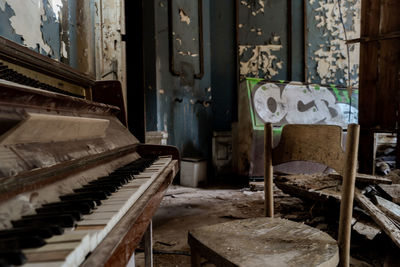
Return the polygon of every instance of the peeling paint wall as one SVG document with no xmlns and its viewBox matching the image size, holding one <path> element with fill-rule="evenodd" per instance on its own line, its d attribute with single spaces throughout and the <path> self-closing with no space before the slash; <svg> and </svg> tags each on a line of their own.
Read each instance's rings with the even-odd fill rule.
<svg viewBox="0 0 400 267">
<path fill-rule="evenodd" d="M 350 67 L 349 67 L 343 27 L 339 16 L 341 11 L 348 39 L 359 38 L 360 30 L 360 10 L 361 0 L 304 0 L 304 8 L 301 1 L 293 0 L 289 1 L 271 0 L 262 1 L 250 0 L 238 0 L 238 49 L 240 74 L 241 78 L 245 77 L 263 78 L 270 82 L 264 86 L 254 91 L 246 91 L 245 82 L 241 82 L 238 92 L 239 96 L 248 96 L 247 101 L 239 101 L 238 139 L 240 143 L 257 145 L 263 129 L 263 123 L 269 121 L 279 125 L 289 123 L 330 123 L 342 125 L 351 122 L 356 122 L 358 118 L 358 91 L 354 88 L 358 87 L 359 49 L 357 44 L 350 45 Z M 240 175 L 248 175 L 253 165 L 258 163 L 252 161 L 257 155 L 249 156 L 248 146 L 239 145 L 237 157 Z M 348 74 L 350 74 L 350 83 L 353 88 L 347 88 Z M 288 83 L 283 81 L 299 81 L 304 83 L 298 84 Z M 338 2 L 342 3 L 339 11 Z"/>
<path fill-rule="evenodd" d="M 212 104 L 211 104 L 213 120 L 213 131 L 229 131 L 233 128 L 231 125 L 233 121 L 237 121 L 237 110 L 238 106 L 237 101 L 237 57 L 235 29 L 235 16 L 236 18 L 235 2 L 231 0 L 219 0 L 210 2 L 210 34 L 211 56 L 211 88 Z"/>
<path fill-rule="evenodd" d="M 11 40 L 52 58 L 74 66 L 76 61 L 76 56 L 74 50 L 74 45 L 71 46 L 71 42 L 76 38 L 76 32 L 72 29 L 75 12 L 75 1 L 71 0 L 69 2 L 65 0 L 33 0 L 29 1 L 21 0 L 0 0 L 0 18 L 1 22 L 0 29 L 0 35 Z"/>
<path fill-rule="evenodd" d="M 240 0 L 238 7 L 238 36 L 240 71 L 241 77 L 255 77 L 276 80 L 287 79 L 287 64 L 288 54 L 287 31 L 287 1 L 267 0 L 259 0 L 255 1 L 249 0 Z"/>
<path fill-rule="evenodd" d="M 333 84 L 347 86 L 348 75 L 350 70 L 350 85 L 358 88 L 359 54 L 359 44 L 353 44 L 349 45 L 350 59 L 350 69 L 348 65 L 347 47 L 345 41 L 345 31 L 348 39 L 354 39 L 360 37 L 361 0 L 334 1 L 332 0 L 306 0 L 307 30 L 307 40 L 306 44 L 307 52 L 307 82 L 322 84 Z M 340 15 L 342 14 L 345 30 L 342 25 Z"/>
<path fill-rule="evenodd" d="M 124 33 L 124 23 L 123 0 L 92 0 L 88 1 L 72 0 L 0 0 L 0 36 L 4 37 L 63 63 L 67 64 L 80 71 L 95 76 L 97 80 L 118 80 L 122 83 L 124 98 L 126 98 L 125 47 L 120 35 Z"/>
<path fill-rule="evenodd" d="M 248 77 L 262 77 L 267 79 L 271 79 L 277 75 L 283 66 L 283 61 L 279 59 L 275 52 L 279 51 L 283 48 L 281 44 L 270 44 L 266 45 L 239 45 L 240 69 L 240 75 Z M 279 40 L 278 36 L 273 38 Z"/>
<path fill-rule="evenodd" d="M 202 0 L 203 18 L 203 37 L 204 77 L 194 79 L 194 74 L 199 70 L 196 61 L 186 61 L 185 67 L 177 67 L 177 71 L 187 70 L 191 69 L 191 72 L 183 73 L 179 76 L 175 75 L 171 72 L 169 41 L 171 37 L 178 49 L 183 52 L 198 50 L 197 34 L 188 33 L 178 36 L 170 35 L 169 22 L 169 0 L 152 0 L 143 2 L 144 8 L 144 27 L 147 34 L 144 38 L 145 74 L 146 116 L 146 131 L 168 131 L 168 143 L 178 147 L 183 157 L 194 156 L 211 158 L 212 116 L 212 105 L 207 105 L 202 101 L 210 101 L 212 90 L 211 84 L 210 57 L 210 4 L 211 0 Z M 196 1 L 190 4 L 186 1 L 176 1 L 175 4 L 184 3 L 190 8 L 197 8 L 192 10 L 184 9 L 179 15 L 179 9 L 175 11 L 178 27 L 184 28 L 192 26 L 196 20 L 191 14 L 198 14 Z M 182 44 L 186 45 L 187 49 L 181 49 L 176 38 L 181 39 Z M 185 57 L 199 60 L 200 57 L 182 56 L 182 61 Z M 190 25 L 188 18 L 184 16 L 190 17 Z"/>
<path fill-rule="evenodd" d="M 96 79 L 99 80 L 117 80 L 121 81 L 123 90 L 123 96 L 126 102 L 126 64 L 125 60 L 126 56 L 125 49 L 125 45 L 120 35 L 125 34 L 124 1 L 122 0 L 95 0 L 94 3 L 95 17 L 95 21 L 94 25 L 95 29 L 95 39 Z"/>
</svg>

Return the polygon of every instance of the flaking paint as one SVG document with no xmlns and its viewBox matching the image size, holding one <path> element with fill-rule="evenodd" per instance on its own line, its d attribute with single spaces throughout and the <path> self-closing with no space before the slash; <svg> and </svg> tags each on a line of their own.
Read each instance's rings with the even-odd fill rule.
<svg viewBox="0 0 400 267">
<path fill-rule="evenodd" d="M 239 45 L 240 67 L 240 75 L 252 77 L 264 77 L 262 78 L 270 79 L 277 75 L 279 71 L 283 66 L 283 61 L 279 59 L 275 53 L 276 52 L 281 50 L 283 46 L 280 44 L 270 44 L 266 45 Z"/>
<path fill-rule="evenodd" d="M 340 20 L 340 15 L 338 1 L 326 0 L 308 0 L 308 17 L 314 18 L 308 21 L 308 44 L 307 44 L 309 68 L 307 78 L 307 82 L 314 82 L 322 84 L 335 84 L 346 85 L 350 69 L 350 84 L 353 86 L 358 86 L 359 52 L 359 44 L 351 44 L 349 47 L 350 53 L 350 68 L 348 65 L 348 57 L 343 26 Z M 361 0 L 348 0 L 346 1 L 340 1 L 343 20 L 346 30 L 348 39 L 354 39 L 360 37 L 360 16 Z"/>
</svg>

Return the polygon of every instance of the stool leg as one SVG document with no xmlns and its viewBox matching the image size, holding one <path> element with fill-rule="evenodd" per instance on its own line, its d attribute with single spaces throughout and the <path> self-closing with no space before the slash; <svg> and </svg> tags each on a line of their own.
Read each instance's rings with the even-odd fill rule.
<svg viewBox="0 0 400 267">
<path fill-rule="evenodd" d="M 145 266 L 148 267 L 153 267 L 153 256 L 152 237 L 152 221 L 151 219 L 148 227 L 144 235 L 145 257 Z"/>
<path fill-rule="evenodd" d="M 191 248 L 191 266 L 194 267 L 200 267 L 201 265 L 201 259 L 200 255 L 196 250 Z"/>
</svg>

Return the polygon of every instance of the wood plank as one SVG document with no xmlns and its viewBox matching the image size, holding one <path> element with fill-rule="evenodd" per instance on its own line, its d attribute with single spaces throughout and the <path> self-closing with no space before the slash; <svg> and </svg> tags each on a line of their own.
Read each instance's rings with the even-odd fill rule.
<svg viewBox="0 0 400 267">
<path fill-rule="evenodd" d="M 392 180 L 388 178 L 365 174 L 357 173 L 356 176 L 356 182 L 372 184 L 391 184 L 392 182 Z M 341 180 L 342 178 L 343 177 L 339 174 L 334 172 L 327 175 L 330 177 Z"/>
<path fill-rule="evenodd" d="M 374 199 L 376 202 L 376 206 L 378 207 L 386 214 L 390 217 L 400 222 L 400 206 L 381 197 L 375 195 L 374 198 Z"/>
<path fill-rule="evenodd" d="M 359 81 L 359 123 L 361 127 L 360 135 L 359 158 L 359 170 L 364 173 L 368 173 L 373 174 L 374 170 L 374 157 L 373 153 L 374 149 L 374 142 L 373 133 L 370 129 L 376 126 L 377 106 L 377 85 L 379 77 L 378 71 L 379 57 L 379 46 L 378 42 L 373 42 L 371 43 L 361 43 L 360 48 Z M 380 0 L 363 0 L 361 8 L 361 38 L 365 38 L 371 36 L 379 36 Z"/>
<path fill-rule="evenodd" d="M 395 203 L 400 204 L 400 184 L 387 185 L 385 184 L 379 184 L 377 187 L 378 191 L 379 190 L 387 196 L 391 201 Z"/>
<path fill-rule="evenodd" d="M 378 56 L 378 43 L 374 42 L 375 43 L 361 43 L 360 49 L 359 80 L 359 122 L 361 129 L 374 127 L 375 125 L 376 107 L 377 109 L 376 100 L 377 102 L 376 93 L 377 95 L 378 67 L 379 63 Z M 379 35 L 380 1 L 381 0 L 363 0 L 361 14 L 361 38 Z M 360 151 L 365 144 L 360 143 Z M 368 144 L 368 149 L 374 148 Z M 364 156 L 361 152 L 359 155 Z"/>
<path fill-rule="evenodd" d="M 395 131 L 397 121 L 396 112 L 398 109 L 398 93 L 400 89 L 400 83 L 398 78 L 398 74 L 400 65 L 400 44 L 399 40 L 392 39 L 394 40 L 383 40 L 379 42 L 380 47 L 379 68 L 379 77 L 378 88 L 375 102 L 377 114 L 375 114 L 377 120 L 376 125 L 382 130 L 386 130 Z M 399 8 L 395 11 L 398 12 Z M 395 16 L 399 17 L 398 14 Z"/>
<path fill-rule="evenodd" d="M 337 180 L 326 175 L 318 174 L 311 175 L 298 175 L 280 176 L 276 177 L 274 181 L 275 185 L 285 193 L 303 199 L 326 202 L 330 203 L 334 205 L 339 205 L 341 198 L 340 186 L 338 180 Z"/>
<path fill-rule="evenodd" d="M 396 225 L 378 208 L 365 196 L 359 192 L 355 192 L 355 198 L 357 202 L 371 217 L 382 229 L 392 240 L 399 248 L 400 246 L 400 229 L 396 227 Z"/>
</svg>

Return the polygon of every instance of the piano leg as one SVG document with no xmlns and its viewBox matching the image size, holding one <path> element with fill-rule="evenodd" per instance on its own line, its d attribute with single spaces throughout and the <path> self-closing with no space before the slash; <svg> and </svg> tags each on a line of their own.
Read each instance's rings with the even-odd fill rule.
<svg viewBox="0 0 400 267">
<path fill-rule="evenodd" d="M 144 235 L 144 243 L 145 249 L 144 247 L 145 257 L 145 266 L 148 267 L 153 267 L 153 252 L 152 233 L 152 220 L 150 220 L 148 227 Z"/>
</svg>

